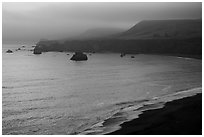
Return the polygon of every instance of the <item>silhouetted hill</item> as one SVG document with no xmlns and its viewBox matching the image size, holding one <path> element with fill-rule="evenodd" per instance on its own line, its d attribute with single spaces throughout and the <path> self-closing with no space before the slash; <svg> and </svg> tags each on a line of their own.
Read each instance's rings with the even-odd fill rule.
<svg viewBox="0 0 204 137">
<path fill-rule="evenodd" d="M 121 35 L 117 36 L 117 38 L 124 39 L 151 39 L 170 38 L 184 38 L 201 37 L 202 35 L 202 21 L 201 19 L 197 19 L 195 20 L 148 20 L 142 21 L 137 24 L 125 32 L 124 31 Z"/>
<path fill-rule="evenodd" d="M 38 42 L 36 48 L 37 48 L 44 52 L 51 51 L 68 51 L 79 52 L 77 51 L 86 52 L 113 52 L 128 53 L 159 54 L 163 54 L 184 56 L 188 56 L 192 57 L 201 58 L 202 56 L 202 19 L 198 20 L 163 20 L 143 21 L 137 24 L 133 27 L 125 32 L 111 37 L 107 37 L 107 39 L 77 40 L 67 40 L 63 42 L 59 41 L 44 41 Z"/>
</svg>

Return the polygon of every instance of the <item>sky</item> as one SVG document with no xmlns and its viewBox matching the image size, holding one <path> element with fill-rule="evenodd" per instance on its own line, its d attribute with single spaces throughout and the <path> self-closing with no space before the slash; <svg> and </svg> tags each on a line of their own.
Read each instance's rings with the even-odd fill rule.
<svg viewBox="0 0 204 137">
<path fill-rule="evenodd" d="M 179 2 L 166 2 L 162 3 L 156 2 L 144 2 L 146 3 L 138 2 L 132 2 L 127 3 L 123 2 L 119 3 L 93 3 L 87 2 L 83 3 L 59 2 L 36 2 L 20 3 L 8 2 L 10 3 L 3 2 L 2 7 L 2 43 L 32 43 L 37 42 L 41 39 L 62 39 L 67 38 L 78 35 L 90 29 L 103 28 L 109 28 L 128 29 L 133 26 L 140 21 L 145 20 L 154 20 L 177 19 L 193 19 L 202 18 L 202 2 L 193 3 Z"/>
</svg>

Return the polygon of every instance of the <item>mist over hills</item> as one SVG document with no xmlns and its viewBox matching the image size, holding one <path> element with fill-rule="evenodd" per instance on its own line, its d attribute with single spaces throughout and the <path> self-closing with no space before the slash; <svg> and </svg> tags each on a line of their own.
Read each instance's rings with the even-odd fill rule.
<svg viewBox="0 0 204 137">
<path fill-rule="evenodd" d="M 125 31 L 124 29 L 118 28 L 93 28 L 95 29 L 90 29 L 84 32 L 79 35 L 72 38 L 72 39 L 79 40 L 84 40 L 99 39 L 105 39 L 113 36 L 114 35 L 119 34 Z"/>
<path fill-rule="evenodd" d="M 198 55 L 202 55 L 202 19 L 194 19 L 186 20 L 145 20 L 140 22 L 128 30 L 123 32 L 109 36 L 106 37 L 105 34 L 109 34 L 114 31 L 108 31 L 104 29 L 100 35 L 95 35 L 95 38 L 93 32 L 97 32 L 94 34 L 99 34 L 96 30 L 87 32 L 87 37 L 83 33 L 84 38 L 81 37 L 77 40 L 67 40 L 63 42 L 55 41 L 43 41 L 38 42 L 36 47 L 45 52 L 50 51 L 71 51 L 76 52 L 74 51 L 91 52 L 112 52 L 137 53 L 160 54 L 180 54 L 191 55 L 189 54 Z"/>
<path fill-rule="evenodd" d="M 172 38 L 185 38 L 198 37 L 202 36 L 202 19 L 192 19 L 186 20 L 188 19 L 184 20 L 144 20 L 134 25 L 134 26 L 127 30 L 122 29 L 118 28 L 98 28 L 90 29 L 84 32 L 79 35 L 66 39 L 68 40 L 84 40 L 105 39 L 156 39 L 165 38 L 163 39 Z"/>
<path fill-rule="evenodd" d="M 124 32 L 116 38 L 125 39 L 142 39 L 169 38 L 183 38 L 198 37 L 202 36 L 202 21 L 201 19 L 198 19 L 194 20 L 145 20 L 140 22 L 128 30 Z"/>
</svg>

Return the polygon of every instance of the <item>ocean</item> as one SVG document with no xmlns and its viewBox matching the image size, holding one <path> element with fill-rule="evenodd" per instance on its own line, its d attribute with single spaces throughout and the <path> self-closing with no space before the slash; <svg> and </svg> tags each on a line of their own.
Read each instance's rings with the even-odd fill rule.
<svg viewBox="0 0 204 137">
<path fill-rule="evenodd" d="M 2 52 L 2 134 L 23 134 L 32 135 L 39 134 L 43 135 L 62 134 L 105 134 L 120 128 L 120 124 L 138 117 L 144 110 L 155 109 L 163 107 L 165 103 L 173 100 L 197 94 L 202 92 L 202 60 L 193 59 L 169 56 L 152 55 L 136 54 L 134 59 L 131 55 L 127 55 L 121 58 L 119 53 L 87 53 L 88 61 L 75 62 L 70 60 L 73 53 L 67 52 L 49 52 L 38 55 L 34 55 L 30 49 L 33 49 L 32 45 L 25 45 L 25 48 L 18 45 L 3 45 Z M 14 50 L 14 53 L 4 53 L 9 49 Z M 19 46 L 22 50 L 15 51 Z"/>
</svg>

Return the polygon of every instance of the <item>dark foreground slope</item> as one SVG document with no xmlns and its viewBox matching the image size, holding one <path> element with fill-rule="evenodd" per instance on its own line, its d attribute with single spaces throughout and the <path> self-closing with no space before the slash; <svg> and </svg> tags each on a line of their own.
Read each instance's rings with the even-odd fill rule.
<svg viewBox="0 0 204 137">
<path fill-rule="evenodd" d="M 142 114 L 141 114 L 139 118 L 123 124 L 121 129 L 112 133 L 109 134 L 114 135 L 126 135 L 130 134 L 139 135 L 201 135 L 202 133 L 202 94 L 199 94 L 195 96 L 177 100 L 167 103 L 164 108 L 155 110 L 151 110 L 147 111 Z"/>
<path fill-rule="evenodd" d="M 51 51 L 70 51 L 77 52 L 75 51 L 90 52 L 117 52 L 132 53 L 155 54 L 159 54 L 182 55 L 186 55 L 201 56 L 202 52 L 202 20 L 168 20 L 164 21 L 143 21 L 133 27 L 129 30 L 119 35 L 112 37 L 108 39 L 86 40 L 71 40 L 62 42 L 56 41 L 42 41 L 38 42 L 36 48 L 37 48 L 44 52 Z"/>
</svg>

